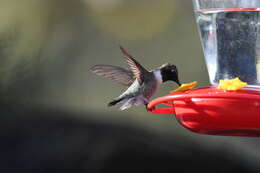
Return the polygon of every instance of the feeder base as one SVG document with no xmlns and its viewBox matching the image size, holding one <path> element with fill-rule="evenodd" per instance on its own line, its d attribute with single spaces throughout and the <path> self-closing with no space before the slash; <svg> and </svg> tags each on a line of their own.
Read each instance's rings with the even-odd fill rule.
<svg viewBox="0 0 260 173">
<path fill-rule="evenodd" d="M 260 90 L 256 88 L 246 88 L 236 91 L 230 91 L 220 90 L 214 87 L 204 87 L 181 93 L 175 93 L 160 97 L 150 102 L 147 107 L 151 112 L 159 114 L 164 114 L 166 113 L 175 114 L 176 118 L 181 125 L 193 132 L 212 135 L 235 136 L 255 136 L 260 137 Z M 166 107 L 158 107 L 159 103 L 168 106 Z"/>
</svg>

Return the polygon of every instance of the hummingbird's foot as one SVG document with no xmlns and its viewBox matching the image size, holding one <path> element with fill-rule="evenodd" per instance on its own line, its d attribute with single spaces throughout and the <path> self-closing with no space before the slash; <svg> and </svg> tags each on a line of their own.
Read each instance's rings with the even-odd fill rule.
<svg viewBox="0 0 260 173">
<path fill-rule="evenodd" d="M 148 106 L 148 102 L 146 105 L 145 103 L 146 109 L 146 110 L 150 112 L 154 110 L 155 108 L 154 106 L 151 110 L 151 107 L 149 110 Z"/>
</svg>

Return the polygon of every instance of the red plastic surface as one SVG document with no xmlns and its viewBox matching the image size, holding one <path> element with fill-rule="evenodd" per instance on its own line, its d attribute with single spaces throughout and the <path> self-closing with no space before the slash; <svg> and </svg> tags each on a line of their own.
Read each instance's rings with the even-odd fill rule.
<svg viewBox="0 0 260 173">
<path fill-rule="evenodd" d="M 213 87 L 205 87 L 197 89 L 191 90 L 183 93 L 175 93 L 160 97 L 150 102 L 147 107 L 149 111 L 159 114 L 169 113 L 174 114 L 175 113 L 176 117 L 180 124 L 191 131 L 204 134 L 234 136 L 256 136 L 260 137 L 260 89 L 254 88 L 247 88 L 236 91 L 226 91 L 217 89 Z M 161 104 L 165 105 L 167 107 L 157 107 Z"/>
</svg>

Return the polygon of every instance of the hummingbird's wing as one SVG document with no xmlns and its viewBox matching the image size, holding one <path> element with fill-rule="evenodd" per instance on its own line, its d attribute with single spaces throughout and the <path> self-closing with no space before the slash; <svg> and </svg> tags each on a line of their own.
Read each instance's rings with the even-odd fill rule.
<svg viewBox="0 0 260 173">
<path fill-rule="evenodd" d="M 123 85 L 128 86 L 130 86 L 134 81 L 134 76 L 132 72 L 123 68 L 115 66 L 109 65 L 96 65 L 90 68 L 90 70 L 94 73 L 100 76 L 102 76 L 111 79 L 116 82 Z"/>
<path fill-rule="evenodd" d="M 134 59 L 134 57 L 127 53 L 127 52 L 121 45 L 120 48 L 122 52 L 126 59 L 126 61 L 134 75 L 134 76 L 138 81 L 140 85 L 142 84 L 145 78 L 145 76 L 150 72 L 148 71 L 140 64 Z"/>
</svg>

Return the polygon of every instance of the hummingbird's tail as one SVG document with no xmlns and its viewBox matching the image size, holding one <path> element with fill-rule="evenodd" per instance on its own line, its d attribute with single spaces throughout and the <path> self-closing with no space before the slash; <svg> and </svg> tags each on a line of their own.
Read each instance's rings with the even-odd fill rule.
<svg viewBox="0 0 260 173">
<path fill-rule="evenodd" d="M 118 109 L 123 110 L 127 109 L 133 106 L 134 105 L 138 105 L 140 104 L 135 104 L 135 101 L 137 101 L 133 98 L 129 98 L 121 97 L 123 98 L 118 98 L 108 103 L 109 108 L 111 106 L 113 106 L 118 104 L 122 104 L 122 106 Z"/>
<path fill-rule="evenodd" d="M 108 103 L 108 107 L 109 107 L 113 106 L 117 104 L 123 100 L 123 98 L 118 98 L 120 99 L 116 99 Z"/>
</svg>

